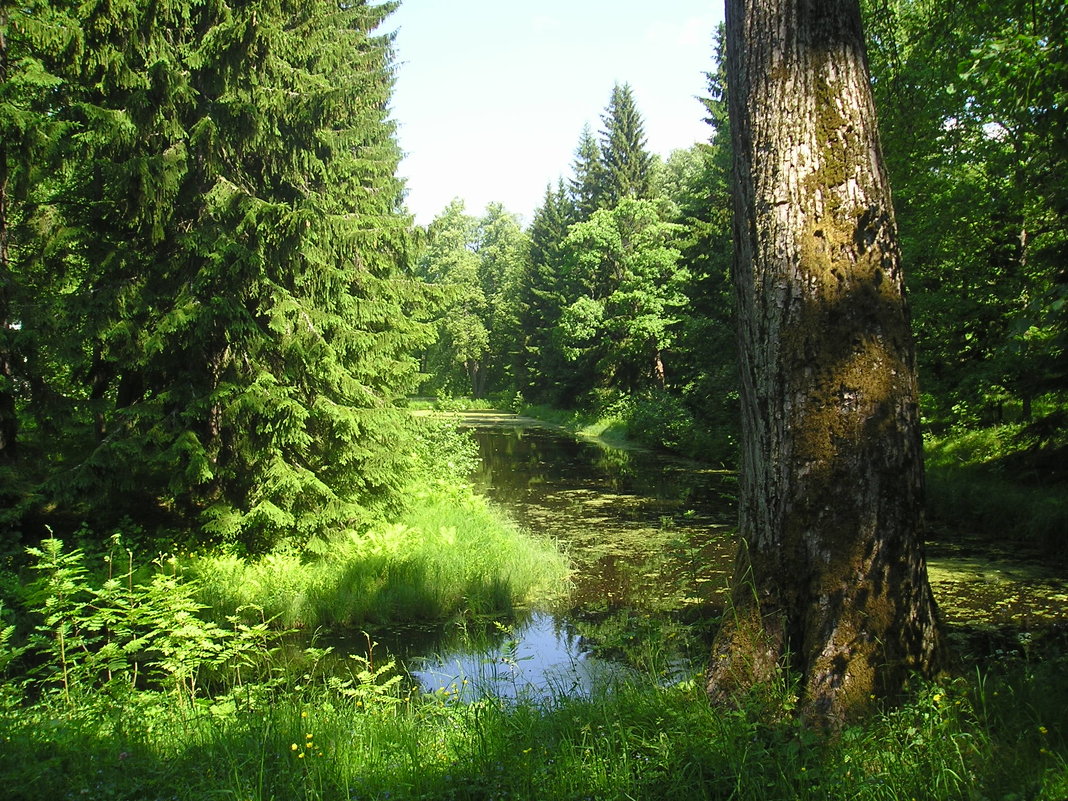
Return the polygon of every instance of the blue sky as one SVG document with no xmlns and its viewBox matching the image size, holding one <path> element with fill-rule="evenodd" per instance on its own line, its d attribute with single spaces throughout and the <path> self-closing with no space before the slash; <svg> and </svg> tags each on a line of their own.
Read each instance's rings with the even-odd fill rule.
<svg viewBox="0 0 1068 801">
<path fill-rule="evenodd" d="M 584 123 L 597 132 L 614 83 L 630 83 L 644 121 L 650 151 L 664 155 L 709 137 L 697 97 L 705 93 L 704 73 L 712 68 L 713 33 L 722 16 L 722 0 L 526 0 L 403 0 L 401 8 L 385 22 L 385 30 L 397 30 L 396 49 L 400 64 L 392 108 L 405 158 L 399 170 L 408 183 L 408 205 L 419 223 L 426 224 L 454 197 L 463 198 L 469 213 L 481 214 L 487 202 L 498 201 L 528 222 L 532 211 L 541 201 L 547 184 L 568 173 Z"/>
</svg>

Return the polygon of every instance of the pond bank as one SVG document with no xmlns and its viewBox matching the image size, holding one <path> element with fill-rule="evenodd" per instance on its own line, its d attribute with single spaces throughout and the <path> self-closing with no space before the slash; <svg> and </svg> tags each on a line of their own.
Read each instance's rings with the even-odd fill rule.
<svg viewBox="0 0 1068 801">
<path fill-rule="evenodd" d="M 485 649 L 466 663 L 456 649 L 437 667 L 456 674 L 503 659 L 542 661 L 546 629 L 561 636 L 555 647 L 565 668 L 577 658 L 604 657 L 634 665 L 678 665 L 688 659 L 699 670 L 706 656 L 707 640 L 726 598 L 726 586 L 733 563 L 735 515 L 735 474 L 648 448 L 620 450 L 594 437 L 578 438 L 561 425 L 512 414 L 480 411 L 451 413 L 478 441 L 482 467 L 476 478 L 478 490 L 507 511 L 521 526 L 537 536 L 549 536 L 565 547 L 575 567 L 572 594 L 563 606 L 541 614 L 550 616 L 519 620 L 497 639 L 501 650 Z M 927 544 L 931 581 L 952 638 L 966 655 L 984 656 L 998 651 L 1038 649 L 1046 641 L 1062 639 L 1068 616 L 1068 584 L 1063 575 L 1027 554 L 944 532 Z M 524 639 L 529 624 L 532 641 Z"/>
</svg>

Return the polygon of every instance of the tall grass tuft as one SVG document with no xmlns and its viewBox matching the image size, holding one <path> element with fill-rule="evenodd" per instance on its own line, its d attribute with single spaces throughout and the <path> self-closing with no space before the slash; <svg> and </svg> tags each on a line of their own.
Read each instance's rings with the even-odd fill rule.
<svg viewBox="0 0 1068 801">
<path fill-rule="evenodd" d="M 201 588 L 199 599 L 221 615 L 233 614 L 242 607 L 255 606 L 286 627 L 357 627 L 376 624 L 443 621 L 456 616 L 500 614 L 556 596 L 564 589 L 568 570 L 567 559 L 553 543 L 525 535 L 485 501 L 462 486 L 451 490 L 442 487 L 426 490 L 396 522 L 378 525 L 363 533 L 346 532 L 328 540 L 313 541 L 304 552 L 280 550 L 257 560 L 214 554 L 190 558 L 186 566 Z"/>
<path fill-rule="evenodd" d="M 378 624 L 439 623 L 460 616 L 502 615 L 560 594 L 566 587 L 569 562 L 553 542 L 520 531 L 501 511 L 473 492 L 468 479 L 478 465 L 477 445 L 451 421 L 419 417 L 412 422 L 417 435 L 411 457 L 414 469 L 405 507 L 388 521 L 382 520 L 366 529 L 343 531 L 313 541 L 301 549 L 282 547 L 258 559 L 215 553 L 190 557 L 183 563 L 189 577 L 198 581 L 200 600 L 222 618 L 245 607 L 254 607 L 287 628 L 356 628 Z"/>
</svg>

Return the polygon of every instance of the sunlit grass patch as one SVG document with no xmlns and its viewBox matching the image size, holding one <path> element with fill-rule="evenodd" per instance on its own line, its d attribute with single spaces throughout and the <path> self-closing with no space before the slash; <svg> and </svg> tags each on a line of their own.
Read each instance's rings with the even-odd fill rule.
<svg viewBox="0 0 1068 801">
<path fill-rule="evenodd" d="M 218 555 L 195 556 L 187 566 L 201 584 L 201 600 L 220 614 L 231 614 L 244 605 L 258 607 L 286 627 L 356 627 L 368 624 L 441 621 L 457 615 L 499 614 L 549 598 L 563 591 L 568 568 L 566 558 L 552 542 L 526 535 L 486 502 L 463 487 L 449 489 L 442 486 L 425 491 L 396 522 L 380 524 L 363 533 L 346 533 L 330 539 L 313 541 L 304 552 L 280 551 L 255 559 Z"/>
<path fill-rule="evenodd" d="M 389 703 L 373 694 L 350 696 L 326 684 L 285 691 L 270 704 L 215 713 L 172 705 L 165 696 L 146 692 L 119 699 L 103 693 L 70 708 L 45 699 L 32 706 L 0 704 L 0 763 L 7 798 L 160 798 L 195 801 L 212 798 L 347 801 L 354 799 L 734 799 L 757 801 L 836 799 L 899 799 L 1062 798 L 1066 782 L 1063 712 L 1029 707 L 1038 694 L 1065 692 L 1063 674 L 1038 676 L 1025 670 L 978 687 L 976 681 L 922 686 L 905 706 L 879 713 L 833 737 L 824 736 L 790 714 L 789 687 L 765 693 L 736 709 L 713 708 L 704 696 L 699 677 L 667 687 L 639 676 L 607 686 L 590 697 L 557 697 L 548 701 L 484 699 L 467 703 L 452 693 L 399 694 Z"/>
<path fill-rule="evenodd" d="M 1001 539 L 1029 542 L 1041 547 L 1057 547 L 1068 535 L 1068 495 L 1063 467 L 1059 471 L 1049 470 L 1049 458 L 1036 449 L 1024 425 L 1015 424 L 954 433 L 943 437 L 928 437 L 925 442 L 929 517 L 936 521 L 944 521 L 953 528 L 997 536 Z"/>
</svg>

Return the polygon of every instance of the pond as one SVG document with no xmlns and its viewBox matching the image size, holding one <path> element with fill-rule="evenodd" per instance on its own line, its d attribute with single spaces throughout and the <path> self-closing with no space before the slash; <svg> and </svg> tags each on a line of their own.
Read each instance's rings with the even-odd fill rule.
<svg viewBox="0 0 1068 801">
<path fill-rule="evenodd" d="M 431 690 L 454 689 L 461 694 L 581 693 L 630 669 L 652 670 L 669 678 L 702 666 L 710 630 L 725 600 L 727 583 L 733 566 L 736 476 L 731 472 L 641 448 L 620 448 L 576 437 L 560 429 L 514 415 L 482 412 L 461 414 L 460 420 L 478 442 L 482 465 L 476 485 L 528 531 L 556 539 L 568 552 L 575 566 L 572 592 L 554 608 L 527 612 L 506 626 L 498 624 L 437 645 L 433 656 L 406 659 L 410 674 Z M 971 651 L 1027 650 L 1036 639 L 1063 630 L 1068 617 L 1068 580 L 1037 558 L 957 536 L 928 543 L 929 575 L 950 632 L 960 648 Z"/>
</svg>

